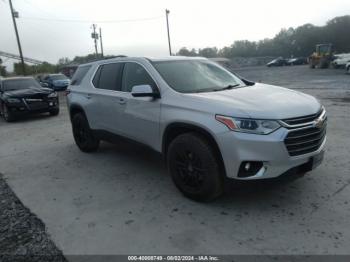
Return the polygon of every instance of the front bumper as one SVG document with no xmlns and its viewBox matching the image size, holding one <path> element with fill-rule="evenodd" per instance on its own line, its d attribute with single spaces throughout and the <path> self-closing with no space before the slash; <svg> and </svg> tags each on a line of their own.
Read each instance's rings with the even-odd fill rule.
<svg viewBox="0 0 350 262">
<path fill-rule="evenodd" d="M 48 112 L 52 110 L 57 109 L 59 106 L 59 102 L 58 98 L 50 98 L 48 99 L 42 99 L 42 101 L 38 101 L 34 102 L 28 101 L 25 99 L 21 99 L 21 102 L 15 103 L 7 103 L 7 107 L 10 112 L 15 115 L 20 115 L 34 113 L 39 113 Z"/>
<path fill-rule="evenodd" d="M 221 134 L 216 137 L 217 142 L 219 146 L 225 167 L 227 177 L 244 180 L 262 179 L 269 178 L 274 178 L 279 176 L 291 169 L 300 166 L 305 166 L 310 162 L 311 158 L 320 154 L 324 149 L 326 141 L 326 136 L 318 149 L 312 152 L 306 154 L 295 156 L 290 156 L 286 147 L 284 141 L 289 131 L 287 128 L 281 127 L 276 131 L 268 135 L 259 135 L 229 131 Z M 258 161 L 263 163 L 263 168 L 261 169 L 253 175 L 248 177 L 240 177 L 238 176 L 241 163 L 249 161 Z"/>
</svg>

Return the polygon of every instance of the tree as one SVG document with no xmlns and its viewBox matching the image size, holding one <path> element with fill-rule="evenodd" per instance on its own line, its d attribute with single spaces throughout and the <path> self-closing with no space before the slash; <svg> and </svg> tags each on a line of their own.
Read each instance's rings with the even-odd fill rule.
<svg viewBox="0 0 350 262">
<path fill-rule="evenodd" d="M 33 75 L 43 73 L 54 73 L 58 72 L 58 66 L 56 65 L 51 64 L 47 62 L 43 62 L 42 64 L 36 65 L 31 65 L 25 64 L 25 68 L 27 76 L 28 75 Z M 14 71 L 16 75 L 23 75 L 23 73 L 21 63 L 14 63 Z"/>
<path fill-rule="evenodd" d="M 58 61 L 58 65 L 66 65 L 72 62 L 71 61 L 68 57 L 62 57 L 64 58 L 60 58 Z"/>
<path fill-rule="evenodd" d="M 0 65 L 0 76 L 6 77 L 7 75 L 7 71 L 5 66 Z"/>
<path fill-rule="evenodd" d="M 206 47 L 208 48 L 199 49 L 198 54 L 200 56 L 211 58 L 213 57 L 217 57 L 218 55 L 218 49 L 215 47 Z"/>
<path fill-rule="evenodd" d="M 274 56 L 281 56 L 286 57 L 309 56 L 315 49 L 316 44 L 327 43 L 332 43 L 337 52 L 350 52 L 350 39 L 349 35 L 350 21 L 350 15 L 346 16 L 336 17 L 327 22 L 325 26 L 317 26 L 310 24 L 305 24 L 296 28 L 283 28 L 271 39 L 264 39 L 259 41 L 237 40 L 231 46 L 225 47 L 219 50 L 215 47 L 209 47 L 198 50 L 198 56 L 213 57 L 217 56 L 229 58 L 238 57 Z M 189 56 L 191 55 L 189 50 L 185 47 L 180 49 L 179 54 Z"/>
<path fill-rule="evenodd" d="M 3 77 L 7 76 L 7 74 L 6 67 L 2 65 L 3 62 L 1 58 L 0 59 L 0 76 L 4 76 Z"/>
<path fill-rule="evenodd" d="M 181 56 L 198 56 L 198 55 L 195 49 L 193 48 L 190 50 L 189 51 L 186 47 L 182 47 L 176 54 L 176 55 Z"/>
</svg>

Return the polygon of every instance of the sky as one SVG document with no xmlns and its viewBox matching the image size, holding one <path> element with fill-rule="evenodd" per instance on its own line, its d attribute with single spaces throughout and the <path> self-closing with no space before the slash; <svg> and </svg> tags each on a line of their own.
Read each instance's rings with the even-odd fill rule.
<svg viewBox="0 0 350 262">
<path fill-rule="evenodd" d="M 259 40 L 265 38 L 271 38 L 282 28 L 295 27 L 307 23 L 318 25 L 324 25 L 326 21 L 334 17 L 350 14 L 350 7 L 349 0 L 213 0 L 108 0 L 12 0 L 15 10 L 19 12 L 17 23 L 24 56 L 57 64 L 58 59 L 62 57 L 72 58 L 77 55 L 84 55 L 94 52 L 94 44 L 91 38 L 92 22 L 102 29 L 104 53 L 112 55 L 145 56 L 155 57 L 169 55 L 168 47 L 165 14 L 165 8 L 170 9 L 169 20 L 171 40 L 173 52 L 178 51 L 181 47 L 196 48 L 229 46 L 236 40 Z M 0 51 L 18 54 L 18 50 L 8 0 L 0 0 Z M 10 68 L 13 61 L 9 60 L 4 63 Z"/>
</svg>

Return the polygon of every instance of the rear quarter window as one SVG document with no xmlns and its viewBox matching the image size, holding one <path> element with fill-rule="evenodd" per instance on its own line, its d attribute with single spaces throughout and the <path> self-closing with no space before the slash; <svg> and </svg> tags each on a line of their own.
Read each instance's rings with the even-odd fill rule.
<svg viewBox="0 0 350 262">
<path fill-rule="evenodd" d="M 80 84 L 87 73 L 91 67 L 91 65 L 87 65 L 89 66 L 82 66 L 78 67 L 78 68 L 74 74 L 71 81 L 71 85 L 80 85 Z"/>
</svg>

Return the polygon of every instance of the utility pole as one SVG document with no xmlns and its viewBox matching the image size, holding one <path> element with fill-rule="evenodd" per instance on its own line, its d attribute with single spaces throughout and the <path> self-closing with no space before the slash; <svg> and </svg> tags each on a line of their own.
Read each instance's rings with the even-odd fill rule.
<svg viewBox="0 0 350 262">
<path fill-rule="evenodd" d="M 93 30 L 93 34 L 92 32 L 91 37 L 94 39 L 95 51 L 96 58 L 98 58 L 98 54 L 97 45 L 98 34 L 96 32 L 96 24 L 93 24 L 92 26 Z"/>
<path fill-rule="evenodd" d="M 101 55 L 103 59 L 104 56 L 103 48 L 102 35 L 102 30 L 100 26 L 99 31 L 100 37 L 100 41 Z"/>
<path fill-rule="evenodd" d="M 168 16 L 170 12 L 168 9 L 165 10 L 166 14 L 167 30 L 168 37 L 169 53 L 171 57 L 172 55 L 171 47 L 170 36 L 169 27 Z"/>
<path fill-rule="evenodd" d="M 19 36 L 17 27 L 16 20 L 14 19 L 18 18 L 18 12 L 15 12 L 13 8 L 12 1 L 13 0 L 9 0 L 10 7 L 11 11 L 11 14 L 13 22 L 16 35 L 17 42 L 20 55 L 21 58 L 22 70 L 24 76 L 26 73 L 24 61 L 21 45 Z"/>
</svg>

